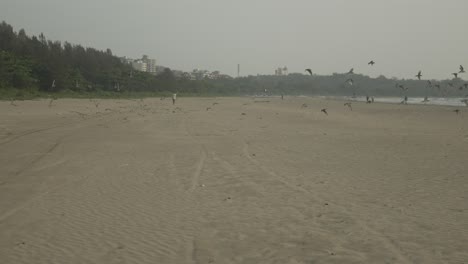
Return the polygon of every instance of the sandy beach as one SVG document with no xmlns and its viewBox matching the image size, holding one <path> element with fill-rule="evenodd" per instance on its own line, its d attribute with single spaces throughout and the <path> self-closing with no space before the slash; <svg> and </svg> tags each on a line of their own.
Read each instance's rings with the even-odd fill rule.
<svg viewBox="0 0 468 264">
<path fill-rule="evenodd" d="M 316 263 L 468 263 L 468 108 L 460 107 L 461 113 L 452 112 L 458 107 L 352 103 L 352 111 L 340 101 L 306 98 L 179 98 L 173 107 L 171 99 L 118 100 L 58 99 L 49 106 L 49 100 L 0 102 L 0 263 L 201 263 L 303 264 Z M 319 111 L 327 107 L 328 116 Z"/>
</svg>

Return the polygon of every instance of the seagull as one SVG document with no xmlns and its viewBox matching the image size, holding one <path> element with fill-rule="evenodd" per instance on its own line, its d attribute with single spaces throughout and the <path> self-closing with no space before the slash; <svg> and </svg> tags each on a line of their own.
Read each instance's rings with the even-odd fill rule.
<svg viewBox="0 0 468 264">
<path fill-rule="evenodd" d="M 459 68 L 460 69 L 459 73 L 465 73 L 465 72 L 464 68 L 461 64 Z"/>
<path fill-rule="evenodd" d="M 455 76 L 456 79 L 458 77 L 458 73 L 453 73 L 451 74 Z"/>
<path fill-rule="evenodd" d="M 344 106 L 348 106 L 348 107 L 352 112 L 352 109 L 351 102 L 346 102 L 348 103 L 344 103 Z"/>
<path fill-rule="evenodd" d="M 305 69 L 305 71 L 307 71 L 311 76 L 312 74 L 312 70 L 308 68 L 309 69 Z"/>
<path fill-rule="evenodd" d="M 354 68 L 351 68 L 347 74 L 354 74 Z"/>
<path fill-rule="evenodd" d="M 352 86 L 354 83 L 353 79 L 349 78 L 350 79 L 346 80 L 346 83 L 350 84 Z"/>
<path fill-rule="evenodd" d="M 420 81 L 422 76 L 421 72 L 420 70 L 417 75 L 414 76 L 417 77 Z"/>
<path fill-rule="evenodd" d="M 324 114 L 328 115 L 327 110 L 326 108 L 322 109 L 321 108 L 321 112 L 326 113 Z"/>
<path fill-rule="evenodd" d="M 375 63 L 372 59 L 368 64 L 369 65 L 373 66 Z"/>
</svg>

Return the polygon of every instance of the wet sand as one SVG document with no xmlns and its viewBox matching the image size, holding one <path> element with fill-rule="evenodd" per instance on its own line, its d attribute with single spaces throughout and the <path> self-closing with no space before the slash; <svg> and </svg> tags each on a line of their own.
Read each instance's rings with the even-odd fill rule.
<svg viewBox="0 0 468 264">
<path fill-rule="evenodd" d="M 340 101 L 286 97 L 284 101 L 278 98 L 179 98 L 174 107 L 171 100 L 148 99 L 140 100 L 98 100 L 58 99 L 49 108 L 49 101 L 0 102 L 0 263 L 327 263 L 468 263 L 468 108 L 460 107 L 460 115 L 452 111 L 457 107 L 354 103 L 352 112 Z M 319 111 L 328 108 L 328 116 Z"/>
</svg>

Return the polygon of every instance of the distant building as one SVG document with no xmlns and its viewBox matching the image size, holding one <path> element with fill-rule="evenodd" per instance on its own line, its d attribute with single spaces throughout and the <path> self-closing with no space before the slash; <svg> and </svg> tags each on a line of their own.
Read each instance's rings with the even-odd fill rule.
<svg viewBox="0 0 468 264">
<path fill-rule="evenodd" d="M 138 71 L 147 72 L 147 64 L 144 62 L 140 60 L 136 60 L 131 63 L 131 65 L 134 69 Z"/>
<path fill-rule="evenodd" d="M 120 58 L 123 63 L 130 64 L 135 70 L 155 74 L 157 73 L 157 69 L 156 60 L 154 59 L 150 59 L 147 55 L 143 55 L 141 59 L 139 59 L 135 60 L 130 58 L 124 57 Z"/>
<path fill-rule="evenodd" d="M 280 76 L 286 75 L 290 74 L 288 73 L 288 69 L 286 66 L 282 68 L 280 67 L 275 70 L 275 75 Z"/>
<path fill-rule="evenodd" d="M 122 57 L 120 59 L 122 63 L 126 64 L 130 64 L 135 60 L 131 58 L 127 58 L 126 56 Z"/>
<path fill-rule="evenodd" d="M 142 60 L 143 62 L 147 64 L 147 66 L 146 71 L 153 74 L 156 74 L 157 70 L 156 69 L 156 60 L 154 59 L 149 59 L 147 55 L 143 55 Z"/>
</svg>

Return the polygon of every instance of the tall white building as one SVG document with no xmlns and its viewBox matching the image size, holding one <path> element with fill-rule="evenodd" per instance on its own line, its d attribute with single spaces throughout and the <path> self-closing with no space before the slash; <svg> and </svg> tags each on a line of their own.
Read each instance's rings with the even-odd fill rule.
<svg viewBox="0 0 468 264">
<path fill-rule="evenodd" d="M 139 59 L 135 60 L 130 58 L 124 57 L 121 58 L 121 61 L 125 63 L 130 64 L 135 70 L 155 74 L 157 73 L 157 70 L 156 59 L 150 59 L 147 55 L 143 55 L 141 59 Z"/>
<path fill-rule="evenodd" d="M 155 74 L 157 72 L 156 65 L 157 67 L 156 63 L 156 59 L 147 59 L 146 62 L 147 66 L 146 70 L 147 72 Z"/>
<path fill-rule="evenodd" d="M 137 61 L 133 61 L 131 64 L 134 69 L 138 71 L 147 72 L 147 63 L 144 62 L 140 60 L 135 60 Z"/>
</svg>

